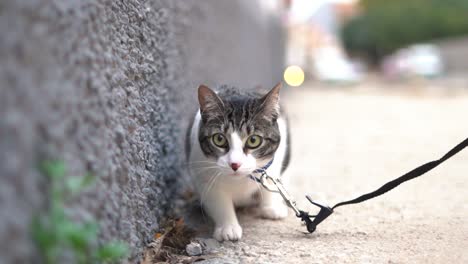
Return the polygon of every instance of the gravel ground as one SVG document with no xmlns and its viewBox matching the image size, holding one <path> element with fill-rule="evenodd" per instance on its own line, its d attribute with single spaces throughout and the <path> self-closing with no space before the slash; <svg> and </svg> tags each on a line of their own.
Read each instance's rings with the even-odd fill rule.
<svg viewBox="0 0 468 264">
<path fill-rule="evenodd" d="M 312 83 L 284 92 L 283 101 L 289 113 L 292 133 L 292 162 L 288 171 L 292 176 L 290 190 L 301 208 L 309 208 L 303 195 L 308 194 L 331 205 L 375 189 L 384 183 L 425 162 L 438 158 L 468 136 L 468 123 L 465 118 L 468 111 L 468 92 L 464 90 L 429 86 L 418 83 L 408 88 L 393 86 L 378 89 L 372 83 L 355 87 L 320 87 Z M 305 229 L 291 212 L 287 219 L 280 221 L 261 220 L 254 216 L 251 208 L 239 212 L 240 222 L 244 229 L 244 236 L 240 242 L 224 242 L 214 253 L 207 255 L 206 263 L 468 263 L 468 180 L 468 150 L 465 150 L 446 163 L 422 177 L 407 183 L 379 198 L 357 205 L 347 206 L 337 209 L 336 213 L 320 225 L 314 234 L 304 234 Z M 208 230 L 209 223 L 199 228 Z"/>
</svg>

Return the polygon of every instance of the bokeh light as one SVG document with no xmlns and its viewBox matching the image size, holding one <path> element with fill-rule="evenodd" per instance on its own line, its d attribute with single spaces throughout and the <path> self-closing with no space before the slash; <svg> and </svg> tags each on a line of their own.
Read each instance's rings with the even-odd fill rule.
<svg viewBox="0 0 468 264">
<path fill-rule="evenodd" d="M 284 72 L 284 79 L 285 81 L 288 85 L 296 87 L 301 85 L 304 81 L 304 71 L 298 66 L 290 66 L 286 68 Z"/>
</svg>

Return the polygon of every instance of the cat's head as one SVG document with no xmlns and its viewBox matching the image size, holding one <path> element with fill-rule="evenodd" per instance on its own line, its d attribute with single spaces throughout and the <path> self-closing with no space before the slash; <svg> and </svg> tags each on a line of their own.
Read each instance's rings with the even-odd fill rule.
<svg viewBox="0 0 468 264">
<path fill-rule="evenodd" d="M 199 140 L 201 148 L 205 156 L 213 160 L 224 175 L 230 175 L 234 177 L 245 176 L 249 174 L 254 170 L 263 166 L 271 160 L 280 143 L 280 133 L 277 122 L 279 115 L 279 93 L 281 86 L 280 82 L 269 92 L 265 94 L 242 93 L 235 89 L 225 89 L 217 93 L 202 84 L 198 90 L 198 97 L 200 106 L 201 122 L 199 129 Z"/>
</svg>

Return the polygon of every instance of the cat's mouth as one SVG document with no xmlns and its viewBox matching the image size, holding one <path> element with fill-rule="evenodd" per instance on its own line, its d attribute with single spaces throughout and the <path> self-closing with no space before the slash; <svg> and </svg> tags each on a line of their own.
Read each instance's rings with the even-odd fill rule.
<svg viewBox="0 0 468 264">
<path fill-rule="evenodd" d="M 239 171 L 232 171 L 231 170 L 230 175 L 234 177 L 238 177 L 247 175 L 247 173 Z"/>
<path fill-rule="evenodd" d="M 250 171 L 246 170 L 244 170 L 240 171 L 242 170 L 233 171 L 231 170 L 226 174 L 230 177 L 236 178 L 240 178 L 248 176 L 250 173 Z"/>
<path fill-rule="evenodd" d="M 247 168 L 239 168 L 236 170 L 234 170 L 229 167 L 224 166 L 220 166 L 220 167 L 222 174 L 228 177 L 233 178 L 242 178 L 246 177 L 252 173 L 255 169 Z"/>
</svg>

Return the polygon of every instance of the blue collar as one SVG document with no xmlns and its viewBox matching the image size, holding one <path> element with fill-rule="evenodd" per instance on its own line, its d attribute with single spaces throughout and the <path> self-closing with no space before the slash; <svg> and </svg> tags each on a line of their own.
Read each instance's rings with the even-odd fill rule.
<svg viewBox="0 0 468 264">
<path fill-rule="evenodd" d="M 260 179 L 252 175 L 252 174 L 256 173 L 260 173 L 261 174 L 265 173 L 268 168 L 270 167 L 274 160 L 274 156 L 267 164 L 260 168 L 255 170 L 250 174 L 249 173 L 248 177 L 257 182 L 260 182 Z"/>
<path fill-rule="evenodd" d="M 253 173 L 262 173 L 264 172 L 270 167 L 274 160 L 274 158 L 272 158 L 266 165 L 261 168 L 254 170 Z"/>
</svg>

